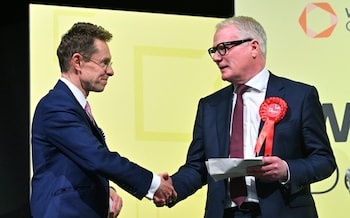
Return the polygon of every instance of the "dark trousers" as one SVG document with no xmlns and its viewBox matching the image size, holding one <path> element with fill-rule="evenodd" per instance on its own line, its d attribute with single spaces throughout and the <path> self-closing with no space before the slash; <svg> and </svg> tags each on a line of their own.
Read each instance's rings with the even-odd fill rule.
<svg viewBox="0 0 350 218">
<path fill-rule="evenodd" d="M 236 207 L 232 208 L 229 208 L 225 209 L 223 218 L 262 218 L 260 208 L 258 204 L 256 203 L 249 203 L 245 202 L 241 207 L 241 208 Z"/>
</svg>

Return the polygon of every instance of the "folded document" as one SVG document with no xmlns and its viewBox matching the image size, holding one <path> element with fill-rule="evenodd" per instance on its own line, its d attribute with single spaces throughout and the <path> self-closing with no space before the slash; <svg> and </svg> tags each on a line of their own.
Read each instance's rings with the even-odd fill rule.
<svg viewBox="0 0 350 218">
<path fill-rule="evenodd" d="M 216 181 L 224 179 L 231 177 L 236 177 L 248 175 L 246 173 L 246 168 L 250 166 L 262 165 L 263 163 L 262 158 L 264 157 L 260 156 L 258 157 L 246 159 L 234 158 L 212 158 L 207 160 L 209 161 L 206 161 L 206 166 L 208 170 L 208 172 L 214 179 Z"/>
</svg>

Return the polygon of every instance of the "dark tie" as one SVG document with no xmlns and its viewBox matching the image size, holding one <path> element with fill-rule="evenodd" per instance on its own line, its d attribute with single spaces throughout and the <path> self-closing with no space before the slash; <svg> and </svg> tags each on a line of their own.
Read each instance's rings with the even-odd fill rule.
<svg viewBox="0 0 350 218">
<path fill-rule="evenodd" d="M 243 147 L 243 102 L 242 95 L 249 87 L 245 85 L 239 85 L 236 92 L 237 95 L 236 102 L 232 119 L 231 141 L 230 142 L 230 158 L 244 158 Z M 245 199 L 247 195 L 246 183 L 245 182 L 245 177 L 237 177 L 233 178 L 230 178 L 230 191 L 231 199 L 235 202 L 237 206 L 241 206 Z"/>
<path fill-rule="evenodd" d="M 95 121 L 91 111 L 91 108 L 88 102 L 86 102 L 85 109 L 86 112 L 90 119 L 93 124 L 95 124 Z"/>
</svg>

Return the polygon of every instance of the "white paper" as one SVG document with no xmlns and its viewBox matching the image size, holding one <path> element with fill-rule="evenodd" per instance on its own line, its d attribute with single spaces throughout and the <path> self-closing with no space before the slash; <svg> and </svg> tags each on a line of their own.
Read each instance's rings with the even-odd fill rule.
<svg viewBox="0 0 350 218">
<path fill-rule="evenodd" d="M 231 177 L 236 177 L 248 175 L 246 173 L 246 168 L 250 166 L 262 165 L 263 163 L 262 158 L 264 157 L 260 156 L 259 157 L 249 158 L 250 159 L 230 158 L 212 158 L 205 162 L 208 170 L 208 172 L 214 179 L 216 181 L 224 179 Z"/>
</svg>

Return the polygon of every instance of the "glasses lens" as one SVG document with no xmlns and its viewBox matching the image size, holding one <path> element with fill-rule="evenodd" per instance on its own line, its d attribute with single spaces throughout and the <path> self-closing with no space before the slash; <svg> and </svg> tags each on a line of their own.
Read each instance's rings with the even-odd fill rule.
<svg viewBox="0 0 350 218">
<path fill-rule="evenodd" d="M 216 49 L 221 56 L 225 55 L 226 53 L 226 46 L 222 43 L 221 43 L 217 45 Z"/>
<path fill-rule="evenodd" d="M 215 47 L 209 48 L 208 51 L 209 55 L 213 58 L 216 52 L 217 52 L 222 56 L 226 54 L 226 49 L 227 51 L 226 45 L 224 43 L 220 43 Z"/>
<path fill-rule="evenodd" d="M 112 62 L 109 62 L 109 63 L 105 65 L 105 71 L 106 71 L 112 66 Z"/>
</svg>

